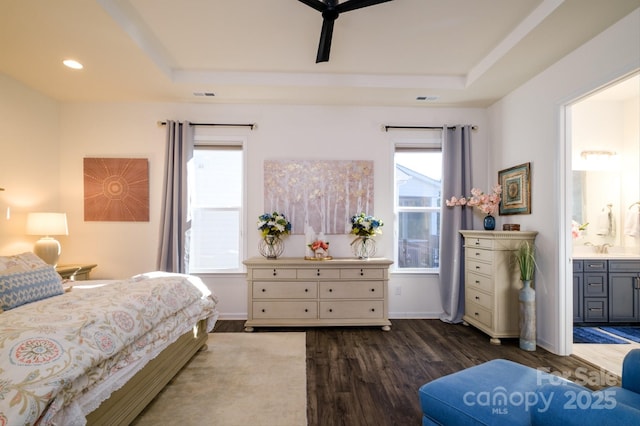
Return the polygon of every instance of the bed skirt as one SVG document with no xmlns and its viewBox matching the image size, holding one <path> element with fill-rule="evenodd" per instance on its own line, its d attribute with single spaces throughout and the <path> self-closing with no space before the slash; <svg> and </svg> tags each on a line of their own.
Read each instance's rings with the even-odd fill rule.
<svg viewBox="0 0 640 426">
<path fill-rule="evenodd" d="M 105 425 L 109 426 L 130 424 L 153 399 L 196 353 L 207 345 L 207 319 L 199 321 L 195 329 L 184 334 L 160 353 L 157 357 L 150 361 L 127 382 L 123 387 L 116 391 L 95 410 L 87 415 L 87 425 Z"/>
</svg>

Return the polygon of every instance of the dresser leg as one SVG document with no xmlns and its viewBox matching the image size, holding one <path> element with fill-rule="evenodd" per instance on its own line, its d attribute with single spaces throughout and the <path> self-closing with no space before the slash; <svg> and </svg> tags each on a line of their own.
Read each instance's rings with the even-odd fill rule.
<svg viewBox="0 0 640 426">
<path fill-rule="evenodd" d="M 254 328 L 249 326 L 247 327 L 245 327 L 244 331 L 247 332 L 253 332 L 254 330 Z"/>
<path fill-rule="evenodd" d="M 494 345 L 501 345 L 501 340 L 497 338 L 490 338 L 490 343 Z"/>
<path fill-rule="evenodd" d="M 390 331 L 391 329 L 391 327 L 387 325 L 383 326 L 382 325 L 382 330 L 385 331 Z"/>
</svg>

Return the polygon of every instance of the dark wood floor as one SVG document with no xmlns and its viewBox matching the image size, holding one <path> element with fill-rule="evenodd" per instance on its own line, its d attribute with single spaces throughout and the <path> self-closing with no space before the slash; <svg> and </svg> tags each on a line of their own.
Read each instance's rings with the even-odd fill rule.
<svg viewBox="0 0 640 426">
<path fill-rule="evenodd" d="M 391 332 L 383 332 L 378 327 L 316 328 L 263 328 L 256 328 L 256 332 L 283 331 L 306 331 L 308 408 L 308 426 L 362 426 L 421 425 L 421 411 L 418 398 L 418 390 L 421 385 L 439 377 L 497 358 L 507 359 L 535 368 L 544 368 L 552 372 L 574 375 L 578 367 L 585 368 L 577 374 L 598 374 L 599 369 L 572 356 L 561 357 L 539 348 L 534 352 L 519 350 L 517 339 L 503 339 L 502 345 L 490 345 L 488 336 L 472 327 L 447 324 L 437 320 L 393 320 Z M 214 332 L 243 332 L 243 321 L 221 321 L 217 322 Z"/>
</svg>

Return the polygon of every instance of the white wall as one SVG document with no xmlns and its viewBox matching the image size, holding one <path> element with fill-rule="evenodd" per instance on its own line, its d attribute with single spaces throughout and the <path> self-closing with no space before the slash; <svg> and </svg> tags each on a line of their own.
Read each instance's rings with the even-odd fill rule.
<svg viewBox="0 0 640 426">
<path fill-rule="evenodd" d="M 262 171 L 264 159 L 353 159 L 374 160 L 375 212 L 369 212 L 387 221 L 383 235 L 378 238 L 378 255 L 393 258 L 393 159 L 392 134 L 381 130 L 383 124 L 419 124 L 423 125 L 472 124 L 479 126 L 473 137 L 477 154 L 478 185 L 487 186 L 484 181 L 487 146 L 486 129 L 486 111 L 481 109 L 383 108 L 315 106 L 171 104 L 101 104 L 80 103 L 62 105 L 60 153 L 65 165 L 60 172 L 61 199 L 69 217 L 70 235 L 60 262 L 93 262 L 99 265 L 91 277 L 102 278 L 123 277 L 155 268 L 163 165 L 165 128 L 157 125 L 157 121 L 169 119 L 211 122 L 257 123 L 257 130 L 219 128 L 208 132 L 230 135 L 242 134 L 247 138 L 247 211 L 245 240 L 248 257 L 258 255 L 257 246 L 259 235 L 255 225 L 258 216 L 264 212 Z M 84 222 L 83 217 L 82 158 L 91 156 L 140 157 L 150 160 L 151 218 L 149 223 L 132 223 Z M 393 275 L 390 285 L 390 311 L 394 317 L 437 317 L 441 310 L 438 288 L 438 277 L 421 275 L 403 276 Z M 220 308 L 224 318 L 246 318 L 246 287 L 243 275 L 209 276 L 203 278 L 221 298 Z M 303 236 L 293 235 L 287 238 L 284 256 L 304 256 Z M 349 256 L 349 236 L 331 236 L 332 256 Z"/>
<path fill-rule="evenodd" d="M 60 206 L 59 190 L 60 186 L 59 176 L 61 165 L 59 146 L 60 137 L 59 118 L 59 104 L 1 74 L 0 75 L 0 187 L 5 188 L 0 194 L 0 255 L 8 255 L 31 250 L 36 238 L 25 235 L 26 213 L 32 211 L 57 211 Z M 11 210 L 12 217 L 10 221 L 5 220 L 5 212 L 8 205 Z M 64 244 L 66 236 L 58 239 Z"/>
<path fill-rule="evenodd" d="M 490 134 L 494 165 L 498 170 L 526 162 L 532 162 L 532 214 L 518 217 L 523 229 L 539 231 L 536 241 L 538 266 L 536 275 L 538 344 L 556 353 L 567 354 L 571 353 L 571 313 L 566 309 L 571 296 L 570 258 L 565 241 L 570 241 L 569 215 L 564 212 L 566 195 L 565 181 L 569 172 L 565 167 L 564 127 L 562 117 L 563 105 L 607 83 L 640 67 L 640 10 L 636 10 L 616 24 L 558 62 L 489 108 Z"/>
</svg>

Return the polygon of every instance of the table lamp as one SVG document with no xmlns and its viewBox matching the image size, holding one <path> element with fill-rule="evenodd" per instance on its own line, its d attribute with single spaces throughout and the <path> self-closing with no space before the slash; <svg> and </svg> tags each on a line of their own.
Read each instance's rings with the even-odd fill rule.
<svg viewBox="0 0 640 426">
<path fill-rule="evenodd" d="M 27 218 L 27 235 L 37 235 L 42 236 L 34 246 L 34 253 L 50 265 L 56 266 L 61 252 L 61 247 L 59 242 L 51 236 L 56 235 L 68 235 L 68 231 L 66 213 L 38 212 L 40 213 L 28 213 Z"/>
</svg>

